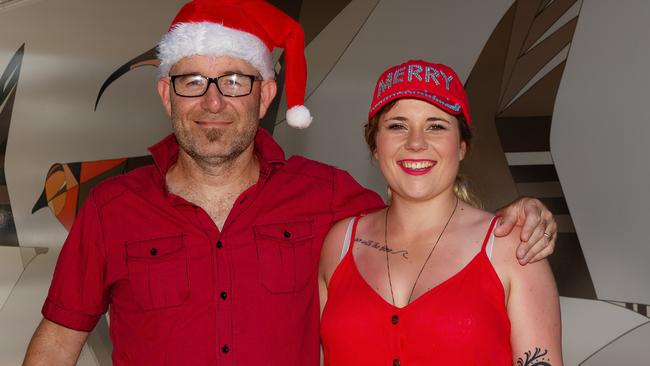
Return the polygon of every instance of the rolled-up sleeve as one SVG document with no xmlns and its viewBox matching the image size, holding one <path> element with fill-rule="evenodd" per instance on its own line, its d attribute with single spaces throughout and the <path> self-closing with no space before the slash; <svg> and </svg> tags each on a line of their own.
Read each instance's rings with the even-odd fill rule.
<svg viewBox="0 0 650 366">
<path fill-rule="evenodd" d="M 42 309 L 42 313 L 45 318 L 53 322 L 71 329 L 88 332 L 92 330 L 102 314 L 106 312 L 108 306 L 107 293 L 107 287 L 105 283 L 105 257 L 100 218 L 97 206 L 91 193 L 85 201 L 79 212 L 59 255 L 49 292 Z"/>
</svg>

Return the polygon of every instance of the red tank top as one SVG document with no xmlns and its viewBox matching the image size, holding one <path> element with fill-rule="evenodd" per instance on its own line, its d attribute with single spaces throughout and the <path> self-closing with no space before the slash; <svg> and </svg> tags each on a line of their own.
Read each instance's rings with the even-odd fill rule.
<svg viewBox="0 0 650 366">
<path fill-rule="evenodd" d="M 382 299 L 364 280 L 357 268 L 352 254 L 356 229 L 359 217 L 354 220 L 349 249 L 333 274 L 329 284 L 327 302 L 321 319 L 321 338 L 323 345 L 326 366 L 408 366 L 441 365 L 512 365 L 512 352 L 510 342 L 510 324 L 504 301 L 504 289 L 487 255 L 486 247 L 497 219 L 492 220 L 480 252 L 456 274 L 422 295 L 403 308 L 396 307 Z"/>
</svg>

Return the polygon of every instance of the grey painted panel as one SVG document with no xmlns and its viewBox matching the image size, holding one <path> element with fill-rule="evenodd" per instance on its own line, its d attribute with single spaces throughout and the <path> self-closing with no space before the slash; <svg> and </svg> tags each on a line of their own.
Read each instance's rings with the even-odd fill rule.
<svg viewBox="0 0 650 366">
<path fill-rule="evenodd" d="M 551 133 L 551 150 L 587 263 L 599 298 L 636 303 L 650 303 L 650 268 L 647 264 L 650 253 L 647 231 L 650 220 L 648 213 L 650 198 L 646 191 L 650 183 L 650 169 L 648 165 L 650 130 L 650 118 L 648 86 L 650 82 L 647 66 L 650 62 L 650 43 L 646 42 L 650 30 L 650 3 L 643 1 L 625 1 L 625 6 L 603 1 L 586 1 L 583 5 L 556 104 Z"/>
<path fill-rule="evenodd" d="M 647 321 L 647 319 L 622 307 L 600 301 L 579 299 L 562 297 L 560 301 L 562 314 L 563 352 L 564 364 L 568 366 L 576 366 L 603 347 L 625 333 Z M 611 363 L 606 365 L 627 365 L 625 357 L 620 357 L 617 363 Z"/>
<path fill-rule="evenodd" d="M 632 330 L 609 344 L 582 364 L 585 366 L 608 366 L 620 364 L 627 366 L 647 366 L 649 362 L 648 359 L 648 339 L 650 339 L 650 319 L 646 323 Z"/>
</svg>

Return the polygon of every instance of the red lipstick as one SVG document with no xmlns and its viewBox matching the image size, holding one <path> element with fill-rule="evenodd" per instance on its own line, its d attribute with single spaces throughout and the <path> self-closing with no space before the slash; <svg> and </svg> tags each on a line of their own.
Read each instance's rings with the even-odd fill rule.
<svg viewBox="0 0 650 366">
<path fill-rule="evenodd" d="M 405 172 L 410 175 L 423 175 L 431 171 L 437 162 L 432 160 L 424 159 L 404 159 L 397 162 L 401 169 Z"/>
</svg>

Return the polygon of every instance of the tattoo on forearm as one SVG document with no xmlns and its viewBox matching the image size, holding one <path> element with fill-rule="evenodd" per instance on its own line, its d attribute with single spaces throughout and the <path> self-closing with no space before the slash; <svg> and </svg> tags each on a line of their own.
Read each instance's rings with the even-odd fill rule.
<svg viewBox="0 0 650 366">
<path fill-rule="evenodd" d="M 401 255 L 404 259 L 408 259 L 408 250 L 397 250 L 389 248 L 385 245 L 375 241 L 367 239 L 359 238 L 355 238 L 355 242 L 362 244 L 371 248 L 377 249 L 377 250 L 391 254 L 397 254 Z"/>
<path fill-rule="evenodd" d="M 517 361 L 517 366 L 552 366 L 549 359 L 545 357 L 549 351 L 545 349 L 543 352 L 540 348 L 536 347 L 533 354 L 532 350 L 525 352 L 525 361 L 523 358 L 519 357 Z"/>
</svg>

